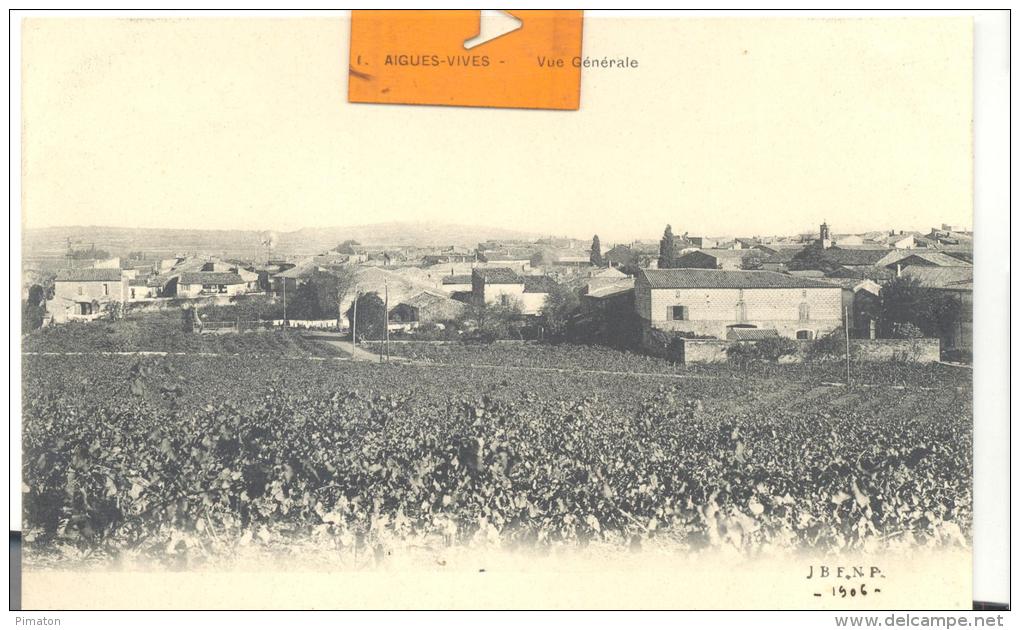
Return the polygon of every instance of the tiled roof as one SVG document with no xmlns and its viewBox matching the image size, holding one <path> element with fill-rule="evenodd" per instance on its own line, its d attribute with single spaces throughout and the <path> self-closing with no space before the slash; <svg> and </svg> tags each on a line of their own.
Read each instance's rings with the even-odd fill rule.
<svg viewBox="0 0 1020 630">
<path fill-rule="evenodd" d="M 762 263 L 783 264 L 788 263 L 804 248 L 800 247 L 783 247 L 778 249 L 775 253 L 768 254 L 763 260 Z"/>
<path fill-rule="evenodd" d="M 601 299 L 621 294 L 627 292 L 632 292 L 634 288 L 632 283 L 628 284 L 624 284 L 613 284 L 589 291 L 586 295 L 588 298 Z"/>
<path fill-rule="evenodd" d="M 889 249 L 847 249 L 831 248 L 823 251 L 820 256 L 823 260 L 838 265 L 863 266 L 875 264 L 889 253 Z"/>
<path fill-rule="evenodd" d="M 524 293 L 549 293 L 556 289 L 558 285 L 553 279 L 547 276 L 524 276 Z"/>
<path fill-rule="evenodd" d="M 778 331 L 774 329 L 748 328 L 733 327 L 728 329 L 727 334 L 727 339 L 740 341 L 749 340 L 758 340 L 779 337 Z"/>
<path fill-rule="evenodd" d="M 309 259 L 303 261 L 288 269 L 275 274 L 273 278 L 298 279 L 304 279 L 312 276 L 318 267 L 314 260 Z"/>
<path fill-rule="evenodd" d="M 180 274 L 179 284 L 184 285 L 200 284 L 207 285 L 224 285 L 243 284 L 242 278 L 236 272 L 188 272 Z"/>
<path fill-rule="evenodd" d="M 119 282 L 122 278 L 122 270 L 118 268 L 112 269 L 106 269 L 82 268 L 80 269 L 63 269 L 56 272 L 55 281 L 60 282 Z"/>
<path fill-rule="evenodd" d="M 739 271 L 696 269 L 663 269 L 659 270 L 641 270 L 638 277 L 640 283 L 643 279 L 651 288 L 660 289 L 704 288 L 742 288 L 746 289 L 765 288 L 836 288 L 830 284 L 807 278 L 800 278 L 770 271 Z"/>
<path fill-rule="evenodd" d="M 456 275 L 450 275 L 442 277 L 442 284 L 446 285 L 449 284 L 472 284 L 472 276 L 468 274 L 458 274 Z"/>
<path fill-rule="evenodd" d="M 915 251 L 896 262 L 911 265 L 909 259 L 914 257 L 929 262 L 934 266 L 949 267 L 970 267 L 971 263 L 956 257 L 939 252 Z"/>
<path fill-rule="evenodd" d="M 521 277 L 509 268 L 503 267 L 494 267 L 492 268 L 477 268 L 472 271 L 472 278 L 476 275 L 488 284 L 522 284 Z"/>
<path fill-rule="evenodd" d="M 940 289 L 973 290 L 973 267 L 935 267 L 911 265 L 902 270 L 904 276 L 915 278 L 920 281 L 921 285 L 926 287 Z"/>
</svg>

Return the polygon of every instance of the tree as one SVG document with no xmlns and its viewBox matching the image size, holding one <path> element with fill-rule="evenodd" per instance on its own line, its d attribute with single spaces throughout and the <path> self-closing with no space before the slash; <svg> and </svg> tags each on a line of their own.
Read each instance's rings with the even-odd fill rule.
<svg viewBox="0 0 1020 630">
<path fill-rule="evenodd" d="M 962 305 L 957 298 L 939 290 L 923 287 L 917 279 L 906 276 L 891 280 L 882 290 L 879 324 L 880 333 L 884 337 L 909 338 L 925 335 L 945 339 L 951 339 L 956 331 L 962 318 Z"/>
<path fill-rule="evenodd" d="M 931 335 L 947 341 L 954 339 L 958 330 L 963 314 L 963 307 L 961 302 L 956 296 L 932 289 L 926 289 L 927 295 L 922 307 L 918 323 L 922 330 Z"/>
<path fill-rule="evenodd" d="M 591 264 L 600 268 L 604 264 L 601 250 L 601 246 L 599 237 L 596 233 L 593 238 L 591 247 L 590 260 Z"/>
<path fill-rule="evenodd" d="M 893 337 L 897 324 L 914 323 L 924 301 L 924 290 L 917 278 L 901 277 L 894 279 L 883 287 L 881 294 L 881 305 L 879 323 L 879 332 L 882 337 Z"/>
<path fill-rule="evenodd" d="M 765 253 L 759 250 L 752 250 L 741 260 L 741 269 L 748 270 L 761 270 L 765 257 Z"/>
<path fill-rule="evenodd" d="M 29 289 L 27 299 L 22 302 L 22 332 L 26 333 L 41 327 L 44 320 L 46 311 L 45 307 L 46 295 L 45 289 L 40 284 L 32 284 Z"/>
<path fill-rule="evenodd" d="M 465 308 L 454 322 L 454 326 L 458 329 L 468 331 L 470 337 L 481 341 L 490 341 L 502 339 L 520 338 L 522 310 L 519 302 L 514 301 L 504 304 L 470 304 Z"/>
<path fill-rule="evenodd" d="M 34 284 L 30 286 L 27 299 L 27 304 L 31 306 L 43 306 L 46 298 L 45 290 L 40 284 Z"/>
<path fill-rule="evenodd" d="M 302 282 L 297 288 L 293 295 L 289 297 L 287 305 L 287 320 L 308 320 L 319 319 L 321 315 L 319 304 L 319 298 L 316 286 L 311 282 Z"/>
<path fill-rule="evenodd" d="M 580 301 L 577 295 L 567 287 L 557 283 L 547 296 L 540 312 L 551 335 L 559 336 L 564 333 L 571 316 L 575 314 L 580 305 Z"/>
<path fill-rule="evenodd" d="M 675 265 L 675 241 L 671 226 L 667 225 L 660 243 L 658 267 L 664 269 L 673 268 Z"/>
<path fill-rule="evenodd" d="M 828 273 L 839 267 L 833 263 L 826 257 L 824 249 L 815 245 L 809 245 L 795 254 L 787 265 L 791 271 L 818 270 Z"/>
<path fill-rule="evenodd" d="M 335 317 L 337 321 L 337 326 L 341 328 L 342 306 L 350 292 L 354 289 L 357 279 L 357 268 L 351 265 L 340 265 L 331 267 L 326 271 L 315 271 L 308 282 L 315 288 L 318 318 Z"/>
<path fill-rule="evenodd" d="M 384 338 L 386 322 L 386 310 L 384 300 L 375 292 L 359 293 L 345 314 L 348 320 L 353 322 L 355 318 L 355 305 L 357 309 L 356 314 L 358 339 L 377 340 Z"/>
</svg>

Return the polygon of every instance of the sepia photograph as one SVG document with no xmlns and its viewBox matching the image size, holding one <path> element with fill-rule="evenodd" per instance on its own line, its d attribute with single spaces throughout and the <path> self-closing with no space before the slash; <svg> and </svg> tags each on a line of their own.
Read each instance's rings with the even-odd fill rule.
<svg viewBox="0 0 1020 630">
<path fill-rule="evenodd" d="M 340 16 L 26 17 L 20 27 L 20 226 L 20 347 L 11 347 L 20 368 L 20 514 L 20 608 L 32 609 L 873 609 L 972 609 L 974 533 L 975 328 L 974 25 L 972 17 L 597 17 L 584 11 L 342 11 Z"/>
</svg>

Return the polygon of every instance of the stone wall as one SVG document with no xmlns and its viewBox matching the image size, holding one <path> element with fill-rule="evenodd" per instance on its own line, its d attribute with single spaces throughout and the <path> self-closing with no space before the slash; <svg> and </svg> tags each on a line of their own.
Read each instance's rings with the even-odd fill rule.
<svg viewBox="0 0 1020 630">
<path fill-rule="evenodd" d="M 854 361 L 873 362 L 898 361 L 916 363 L 926 363 L 938 361 L 940 357 L 940 341 L 936 338 L 923 338 L 921 339 L 900 339 L 850 340 L 851 357 Z M 683 361 L 688 364 L 721 363 L 727 361 L 726 349 L 737 342 L 718 340 L 684 339 L 683 344 Z M 802 362 L 812 343 L 811 341 L 796 341 L 799 350 L 797 354 L 781 359 L 782 362 Z M 842 355 L 833 359 L 841 359 Z"/>
<path fill-rule="evenodd" d="M 926 363 L 940 360 L 940 340 L 936 338 L 922 338 L 918 339 L 897 339 L 851 340 L 851 355 L 854 360 L 861 361 L 900 361 L 920 363 Z"/>
</svg>

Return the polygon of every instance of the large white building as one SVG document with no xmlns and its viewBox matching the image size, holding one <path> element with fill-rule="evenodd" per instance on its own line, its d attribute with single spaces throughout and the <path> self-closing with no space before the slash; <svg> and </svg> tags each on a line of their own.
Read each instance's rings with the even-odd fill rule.
<svg viewBox="0 0 1020 630">
<path fill-rule="evenodd" d="M 766 271 L 735 271 L 700 269 L 663 269 L 659 270 L 641 270 L 635 281 L 635 308 L 647 327 L 668 332 L 684 332 L 726 339 L 734 328 L 775 330 L 780 336 L 802 339 L 817 338 L 841 326 L 843 322 L 841 288 L 815 280 Z"/>
</svg>

